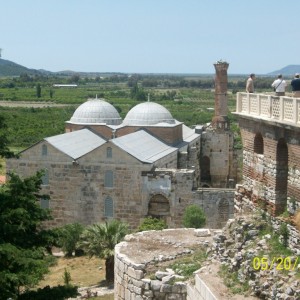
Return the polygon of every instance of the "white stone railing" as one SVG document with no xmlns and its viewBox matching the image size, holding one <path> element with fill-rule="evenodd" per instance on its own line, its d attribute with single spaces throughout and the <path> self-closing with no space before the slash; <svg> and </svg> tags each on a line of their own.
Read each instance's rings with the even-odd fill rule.
<svg viewBox="0 0 300 300">
<path fill-rule="evenodd" d="M 289 97 L 285 96 L 278 97 L 273 95 L 248 93 L 237 93 L 237 98 L 236 113 L 238 114 L 247 115 L 255 117 L 264 119 L 268 119 L 271 121 L 275 121 L 299 127 L 300 125 L 300 98 Z"/>
</svg>

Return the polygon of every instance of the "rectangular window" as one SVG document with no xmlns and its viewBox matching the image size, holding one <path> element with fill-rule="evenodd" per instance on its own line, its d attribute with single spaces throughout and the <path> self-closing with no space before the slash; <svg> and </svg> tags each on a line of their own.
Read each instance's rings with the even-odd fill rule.
<svg viewBox="0 0 300 300">
<path fill-rule="evenodd" d="M 40 205 L 42 209 L 49 209 L 50 207 L 49 203 L 49 199 L 41 199 L 40 201 Z"/>
<path fill-rule="evenodd" d="M 44 171 L 45 172 L 41 179 L 42 179 L 42 185 L 48 185 L 49 183 L 49 172 L 46 168 Z"/>
<path fill-rule="evenodd" d="M 105 172 L 105 177 L 104 186 L 107 187 L 113 187 L 113 171 L 109 170 Z"/>
<path fill-rule="evenodd" d="M 109 147 L 107 149 L 107 158 L 112 158 L 112 149 L 113 148 Z"/>
<path fill-rule="evenodd" d="M 109 197 L 108 196 L 105 200 L 104 215 L 104 216 L 110 218 L 108 217 L 112 218 L 113 216 L 113 200 Z"/>
<path fill-rule="evenodd" d="M 46 145 L 42 145 L 42 156 L 47 156 L 48 152 L 48 150 Z"/>
</svg>

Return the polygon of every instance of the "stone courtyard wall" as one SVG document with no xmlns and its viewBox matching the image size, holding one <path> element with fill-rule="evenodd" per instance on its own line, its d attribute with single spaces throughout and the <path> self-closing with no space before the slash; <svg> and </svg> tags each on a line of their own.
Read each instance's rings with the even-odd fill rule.
<svg viewBox="0 0 300 300">
<path fill-rule="evenodd" d="M 114 286 L 115 292 L 114 300 L 184 300 L 188 299 L 193 300 L 211 300 L 216 298 L 209 298 L 204 295 L 213 295 L 201 279 L 197 275 L 195 286 L 189 286 L 188 282 L 180 281 L 179 276 L 166 267 L 166 271 L 157 271 L 160 268 L 164 268 L 161 264 L 168 262 L 172 263 L 175 259 L 183 257 L 192 253 L 191 249 L 200 247 L 212 242 L 209 229 L 200 230 L 180 228 L 176 229 L 168 229 L 160 231 L 147 231 L 125 236 L 125 241 L 116 245 L 115 250 L 115 282 Z M 156 271 L 154 279 L 150 276 L 153 271 L 153 265 Z M 203 298 L 198 298 L 199 294 Z"/>
</svg>

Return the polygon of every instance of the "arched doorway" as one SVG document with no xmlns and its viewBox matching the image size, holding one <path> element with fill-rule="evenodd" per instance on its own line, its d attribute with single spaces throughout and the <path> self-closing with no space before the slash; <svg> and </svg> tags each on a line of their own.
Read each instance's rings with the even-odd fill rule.
<svg viewBox="0 0 300 300">
<path fill-rule="evenodd" d="M 287 204 L 287 196 L 288 174 L 288 147 L 286 141 L 282 138 L 278 140 L 276 152 L 276 175 L 275 190 L 276 198 L 275 202 L 276 210 L 275 209 L 276 214 L 280 214 L 280 213 L 284 212 L 285 209 Z"/>
<path fill-rule="evenodd" d="M 157 218 L 164 218 L 165 220 L 165 217 L 170 215 L 170 205 L 169 201 L 164 195 L 160 194 L 156 194 L 150 197 L 148 208 L 148 215 Z"/>
<path fill-rule="evenodd" d="M 262 133 L 258 133 L 255 135 L 254 142 L 254 153 L 260 154 L 264 154 L 264 147 L 263 138 L 261 134 Z"/>
<path fill-rule="evenodd" d="M 201 176 L 201 180 L 202 182 L 206 182 L 210 183 L 211 182 L 210 165 L 210 158 L 207 156 L 202 156 L 200 162 Z"/>
</svg>

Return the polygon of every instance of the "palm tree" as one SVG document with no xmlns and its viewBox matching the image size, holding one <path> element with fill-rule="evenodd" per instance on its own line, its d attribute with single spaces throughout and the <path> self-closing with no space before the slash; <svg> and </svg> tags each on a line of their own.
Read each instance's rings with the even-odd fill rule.
<svg viewBox="0 0 300 300">
<path fill-rule="evenodd" d="M 113 221 L 100 224 L 94 224 L 87 227 L 83 233 L 81 237 L 80 246 L 90 257 L 95 256 L 101 259 L 105 259 L 105 264 L 106 270 L 105 277 L 108 282 L 114 281 L 114 249 L 115 245 L 119 243 L 124 237 L 128 232 L 128 228 L 127 224 L 121 222 L 114 219 Z"/>
</svg>

